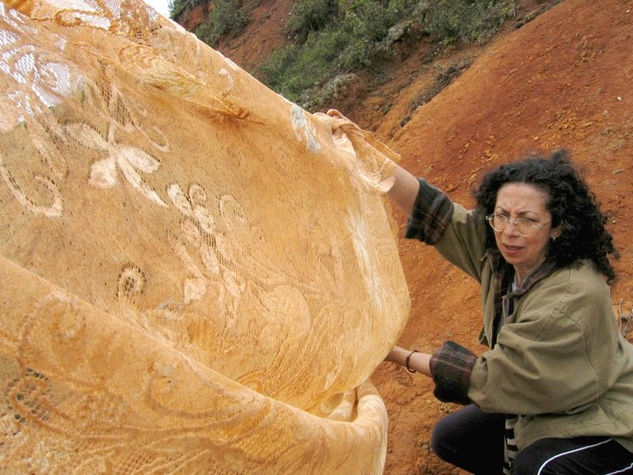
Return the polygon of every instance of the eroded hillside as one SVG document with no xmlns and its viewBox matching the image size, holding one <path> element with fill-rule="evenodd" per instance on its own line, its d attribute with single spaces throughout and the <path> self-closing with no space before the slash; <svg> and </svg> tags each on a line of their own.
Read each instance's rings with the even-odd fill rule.
<svg viewBox="0 0 633 475">
<path fill-rule="evenodd" d="M 469 206 L 471 188 L 489 167 L 535 150 L 548 151 L 562 147 L 570 149 L 610 218 L 609 226 L 622 257 L 615 264 L 620 277 L 612 292 L 617 314 L 627 316 L 633 307 L 633 194 L 633 0 L 567 0 L 560 2 L 522 1 L 517 15 L 490 44 L 436 53 L 425 43 L 402 45 L 400 61 L 386 65 L 380 79 L 365 75 L 331 103 L 401 153 L 403 166 L 447 191 L 452 198 Z M 408 347 L 432 351 L 448 338 L 480 351 L 475 341 L 481 324 L 477 285 L 441 260 L 430 247 L 400 239 L 399 248 L 412 299 L 412 314 L 399 343 Z M 386 473 L 453 473 L 428 451 L 429 432 L 437 419 L 454 407 L 435 401 L 429 381 L 385 362 L 375 372 L 373 379 L 385 400 L 390 418 L 389 441 Z M 218 45 L 218 49 L 248 70 L 271 50 L 284 41 L 279 26 L 288 15 L 288 1 L 263 1 L 244 34 Z M 428 93 L 441 84 L 443 74 L 448 85 L 435 96 Z M 394 212 L 402 235 L 404 218 Z"/>
</svg>

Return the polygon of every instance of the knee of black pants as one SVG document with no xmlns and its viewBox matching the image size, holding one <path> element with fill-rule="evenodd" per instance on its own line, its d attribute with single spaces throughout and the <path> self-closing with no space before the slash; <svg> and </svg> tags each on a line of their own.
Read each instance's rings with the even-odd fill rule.
<svg viewBox="0 0 633 475">
<path fill-rule="evenodd" d="M 444 460 L 450 460 L 453 451 L 449 450 L 454 446 L 449 442 L 446 441 L 452 436 L 452 428 L 448 427 L 451 425 L 446 423 L 444 419 L 440 419 L 433 428 L 431 436 L 430 445 L 431 449 L 436 455 Z"/>
</svg>

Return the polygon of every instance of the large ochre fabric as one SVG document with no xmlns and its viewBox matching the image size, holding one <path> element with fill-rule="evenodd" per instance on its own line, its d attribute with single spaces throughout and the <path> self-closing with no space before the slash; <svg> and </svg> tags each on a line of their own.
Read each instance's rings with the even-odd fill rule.
<svg viewBox="0 0 633 475">
<path fill-rule="evenodd" d="M 385 462 L 387 419 L 385 406 L 368 379 L 397 339 L 407 320 L 410 302 L 390 220 L 381 196 L 358 169 L 356 160 L 371 164 L 389 151 L 366 134 L 335 126 L 273 93 L 226 58 L 139 1 L 59 0 L 19 0 L 0 5 L 0 462 L 2 473 L 380 473 Z"/>
</svg>

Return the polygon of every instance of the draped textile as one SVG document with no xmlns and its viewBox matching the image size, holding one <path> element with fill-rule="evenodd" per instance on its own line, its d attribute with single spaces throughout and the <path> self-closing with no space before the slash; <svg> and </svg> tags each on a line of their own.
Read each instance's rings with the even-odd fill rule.
<svg viewBox="0 0 633 475">
<path fill-rule="evenodd" d="M 0 8 L 0 471 L 15 473 L 201 473 L 375 473 L 383 470 L 387 421 L 385 406 L 368 379 L 401 333 L 409 313 L 409 298 L 389 218 L 380 195 L 354 174 L 354 149 L 342 151 L 327 124 L 269 90 L 229 60 L 139 1 L 67 0 L 15 0 Z M 370 143 L 362 153 L 384 153 L 386 148 Z"/>
</svg>

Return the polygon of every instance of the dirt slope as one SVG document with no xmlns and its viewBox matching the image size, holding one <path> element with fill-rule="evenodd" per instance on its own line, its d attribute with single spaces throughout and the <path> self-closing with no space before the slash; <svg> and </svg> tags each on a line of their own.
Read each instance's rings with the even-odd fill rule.
<svg viewBox="0 0 633 475">
<path fill-rule="evenodd" d="M 633 230 L 630 223 L 633 216 L 633 2 L 617 0 L 567 0 L 520 29 L 497 40 L 476 60 L 473 66 L 438 96 L 417 111 L 406 125 L 396 133 L 390 145 L 401 153 L 406 167 L 448 191 L 451 197 L 465 204 L 471 204 L 470 189 L 485 169 L 532 150 L 551 150 L 562 147 L 570 149 L 576 161 L 581 164 L 604 210 L 611 218 L 610 228 L 622 257 L 616 264 L 620 279 L 613 289 L 614 302 L 621 303 L 622 312 L 630 310 L 633 304 Z M 409 347 L 431 350 L 448 338 L 475 349 L 480 320 L 477 287 L 462 274 L 441 261 L 432 250 L 420 244 L 400 241 L 401 254 L 413 301 L 411 319 L 399 342 Z M 428 453 L 429 432 L 435 420 L 451 408 L 433 400 L 431 386 L 419 375 L 412 376 L 385 363 L 376 371 L 374 379 L 387 403 L 390 419 L 390 439 L 386 473 L 448 473 L 449 469 Z"/>
<path fill-rule="evenodd" d="M 471 205 L 470 191 L 485 169 L 534 150 L 548 151 L 562 147 L 570 149 L 576 162 L 580 164 L 610 220 L 610 227 L 622 257 L 615 263 L 620 277 L 613 289 L 614 304 L 623 315 L 633 308 L 633 194 L 633 0 L 565 0 L 517 30 L 511 25 L 487 47 L 475 47 L 438 58 L 429 65 L 419 59 L 428 54 L 428 46 L 420 45 L 420 52 L 409 51 L 388 81 L 374 89 L 370 82 L 357 84 L 357 95 L 332 104 L 376 134 L 402 155 L 402 165 L 447 191 L 453 199 Z M 431 249 L 419 243 L 400 241 L 399 246 L 412 298 L 411 319 L 399 342 L 404 346 L 432 351 L 449 338 L 480 352 L 475 340 L 481 323 L 477 286 L 460 272 L 441 261 Z M 386 474 L 433 474 L 456 473 L 429 452 L 428 444 L 431 429 L 437 419 L 455 407 L 435 401 L 429 381 L 383 362 L 372 377 L 385 400 L 390 418 L 389 442 Z M 245 35 L 217 48 L 249 70 L 268 46 L 282 43 L 276 23 L 287 15 L 288 2 L 263 1 L 259 14 Z M 432 83 L 439 69 L 451 64 L 469 64 L 473 65 L 431 101 L 412 111 L 410 105 Z M 537 8 L 547 1 L 522 2 L 523 8 Z M 264 40 L 258 40 L 258 30 L 265 30 Z"/>
</svg>

